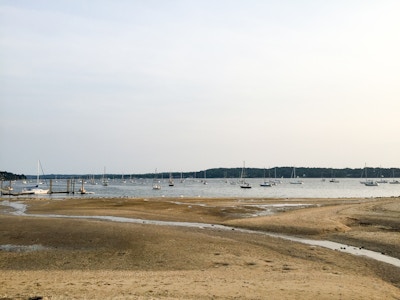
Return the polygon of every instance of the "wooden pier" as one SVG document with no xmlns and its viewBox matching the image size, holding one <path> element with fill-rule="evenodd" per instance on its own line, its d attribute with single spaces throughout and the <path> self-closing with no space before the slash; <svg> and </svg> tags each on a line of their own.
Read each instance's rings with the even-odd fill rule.
<svg viewBox="0 0 400 300">
<path fill-rule="evenodd" d="M 81 187 L 76 192 L 76 183 L 75 179 L 68 179 L 67 182 L 66 186 L 66 190 L 54 190 L 53 187 L 53 181 L 54 180 L 50 179 L 49 188 L 47 194 L 51 195 L 54 194 L 85 194 L 87 193 L 85 189 L 84 188 L 84 180 L 82 180 Z M 12 187 L 11 186 L 11 181 L 9 186 L 5 187 L 3 185 L 4 181 L 1 181 L 0 191 L 0 195 L 3 196 L 27 196 L 35 194 L 33 193 L 35 192 L 30 193 L 23 190 L 21 191 L 13 191 Z"/>
</svg>

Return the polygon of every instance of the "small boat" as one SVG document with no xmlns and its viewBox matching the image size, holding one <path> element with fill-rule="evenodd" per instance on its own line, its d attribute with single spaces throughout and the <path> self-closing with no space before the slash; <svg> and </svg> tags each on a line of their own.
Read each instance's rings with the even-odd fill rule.
<svg viewBox="0 0 400 300">
<path fill-rule="evenodd" d="M 160 182 L 157 178 L 157 170 L 156 168 L 155 173 L 153 181 L 152 189 L 155 190 L 161 190 L 161 187 Z"/>
<path fill-rule="evenodd" d="M 338 181 L 334 176 L 334 174 L 333 170 L 331 171 L 332 175 L 331 179 L 328 181 L 331 183 L 339 183 L 339 179 Z"/>
<path fill-rule="evenodd" d="M 49 189 L 42 189 L 37 186 L 31 190 L 35 193 L 33 194 L 47 194 L 49 193 Z"/>
<path fill-rule="evenodd" d="M 279 179 L 277 179 L 276 166 L 274 169 L 274 180 L 270 181 L 274 184 L 273 185 L 281 184 L 283 182 Z"/>
<path fill-rule="evenodd" d="M 35 186 L 36 187 L 25 188 L 21 191 L 21 195 L 30 195 L 35 194 L 34 190 L 33 189 L 37 187 Z"/>
<path fill-rule="evenodd" d="M 206 170 L 204 170 L 204 180 L 202 180 L 202 183 L 205 185 L 207 185 L 206 174 Z"/>
<path fill-rule="evenodd" d="M 161 185 L 158 183 L 154 183 L 152 188 L 154 189 L 152 190 L 161 190 Z"/>
<path fill-rule="evenodd" d="M 380 184 L 383 183 L 388 183 L 388 181 L 382 178 L 380 180 L 376 181 L 376 182 Z"/>
<path fill-rule="evenodd" d="M 360 183 L 362 184 L 366 184 L 368 182 L 367 175 L 367 167 L 365 163 L 364 169 L 362 171 L 361 175 L 361 179 Z M 365 180 L 363 180 L 364 176 L 365 173 Z"/>
<path fill-rule="evenodd" d="M 245 182 L 244 182 L 240 184 L 240 188 L 249 189 L 253 187 L 249 184 L 251 183 Z"/>
<path fill-rule="evenodd" d="M 273 183 L 271 181 L 267 181 L 265 177 L 265 167 L 264 169 L 264 181 L 259 185 L 262 187 L 272 187 Z"/>
<path fill-rule="evenodd" d="M 34 185 L 36 186 L 24 188 L 21 192 L 21 194 L 25 195 L 32 194 L 47 194 L 49 193 L 49 189 L 43 189 L 39 188 L 39 185 Z"/>
<path fill-rule="evenodd" d="M 126 183 L 127 183 L 126 179 L 124 179 L 124 174 L 122 174 L 121 179 L 121 183 L 125 184 Z"/>
<path fill-rule="evenodd" d="M 365 186 L 377 186 L 379 185 L 377 181 L 370 180 L 366 180 L 364 183 Z"/>
<path fill-rule="evenodd" d="M 40 182 L 40 175 L 39 175 L 41 167 L 40 160 L 38 160 L 37 173 L 37 183 L 35 186 L 31 187 L 24 188 L 21 193 L 21 194 L 25 195 L 30 194 L 47 194 L 49 193 L 49 189 L 45 189 L 39 188 L 39 184 L 44 184 Z"/>
<path fill-rule="evenodd" d="M 172 175 L 172 173 L 170 173 L 169 182 L 169 184 L 167 184 L 171 187 L 174 186 L 174 181 Z"/>
<path fill-rule="evenodd" d="M 249 183 L 245 181 L 246 174 L 245 173 L 245 162 L 243 162 L 243 166 L 241 174 L 240 187 L 241 188 L 248 189 L 253 187 Z"/>
<path fill-rule="evenodd" d="M 365 180 L 360 181 L 360 183 L 364 184 L 366 186 L 377 186 L 379 185 L 378 182 L 370 179 L 369 180 L 367 174 L 367 170 L 366 163 L 364 169 L 363 173 L 366 172 L 365 173 Z M 363 176 L 363 174 L 362 174 L 361 179 Z"/>
<path fill-rule="evenodd" d="M 303 184 L 303 181 L 298 178 L 300 177 L 296 176 L 296 170 L 294 166 L 292 172 L 291 176 L 292 180 L 291 179 L 290 184 Z"/>
<path fill-rule="evenodd" d="M 395 181 L 394 174 L 394 169 L 392 172 L 392 178 L 393 176 L 392 181 L 388 182 L 391 184 L 400 184 L 400 181 L 396 179 Z"/>
<path fill-rule="evenodd" d="M 383 174 L 382 173 L 382 168 L 380 168 L 380 178 L 378 181 L 377 179 L 377 183 L 381 184 L 388 183 L 388 180 L 385 179 Z"/>
<path fill-rule="evenodd" d="M 89 181 L 90 184 L 93 185 L 97 185 L 97 182 L 95 180 L 94 175 L 92 175 Z"/>
<path fill-rule="evenodd" d="M 105 174 L 106 173 L 105 169 L 106 170 L 105 166 L 104 168 L 102 181 L 102 185 L 104 186 L 108 186 L 108 181 Z"/>
</svg>

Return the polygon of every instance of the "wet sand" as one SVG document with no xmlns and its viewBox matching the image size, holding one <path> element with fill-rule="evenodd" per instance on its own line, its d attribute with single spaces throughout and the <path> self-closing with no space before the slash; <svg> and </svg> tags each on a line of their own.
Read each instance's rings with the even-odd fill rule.
<svg viewBox="0 0 400 300">
<path fill-rule="evenodd" d="M 296 299 L 400 299 L 400 268 L 366 258 L 253 233 L 212 229 L 154 225 L 135 223 L 122 223 L 92 219 L 33 217 L 28 215 L 111 216 L 152 220 L 190 222 L 227 225 L 242 228 L 335 241 L 380 252 L 400 259 L 400 198 L 356 199 L 246 199 L 160 198 L 138 199 L 118 198 L 112 199 L 78 198 L 59 200 L 2 198 L 11 202 L 22 202 L 28 205 L 25 216 L 11 215 L 12 207 L 0 205 L 0 245 L 10 245 L 0 249 L 0 299 L 26 299 L 37 296 L 49 299 Z"/>
</svg>

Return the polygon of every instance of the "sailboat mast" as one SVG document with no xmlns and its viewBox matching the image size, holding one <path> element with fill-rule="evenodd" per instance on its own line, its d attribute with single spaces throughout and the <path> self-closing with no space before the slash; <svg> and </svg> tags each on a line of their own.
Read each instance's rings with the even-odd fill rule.
<svg viewBox="0 0 400 300">
<path fill-rule="evenodd" d="M 40 165 L 40 160 L 38 160 L 37 165 L 37 185 L 39 185 L 39 179 Z"/>
</svg>

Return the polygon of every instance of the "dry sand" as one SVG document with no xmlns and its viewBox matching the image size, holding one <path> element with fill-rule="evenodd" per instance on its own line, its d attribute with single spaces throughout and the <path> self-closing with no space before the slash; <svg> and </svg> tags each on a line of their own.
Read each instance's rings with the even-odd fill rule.
<svg viewBox="0 0 400 300">
<path fill-rule="evenodd" d="M 47 299 L 400 299 L 400 268 L 362 257 L 258 234 L 221 230 L 113 222 L 89 219 L 43 217 L 33 217 L 28 214 L 86 216 L 104 215 L 156 220 L 220 224 L 262 231 L 275 232 L 341 242 L 381 252 L 400 259 L 400 198 L 362 199 L 190 199 L 186 198 L 130 199 L 126 198 L 106 199 L 85 198 L 56 200 L 50 199 L 24 199 L 2 198 L 12 202 L 23 202 L 28 205 L 27 215 L 22 216 L 10 215 L 11 208 L 0 204 L 0 244 L 4 246 L 0 252 L 0 299 L 27 299 L 37 297 Z M 260 205 L 278 204 L 311 204 L 306 208 L 278 209 L 274 215 L 256 216 L 261 212 Z M 23 246 L 41 245 L 36 251 L 6 250 L 4 245 Z"/>
</svg>

